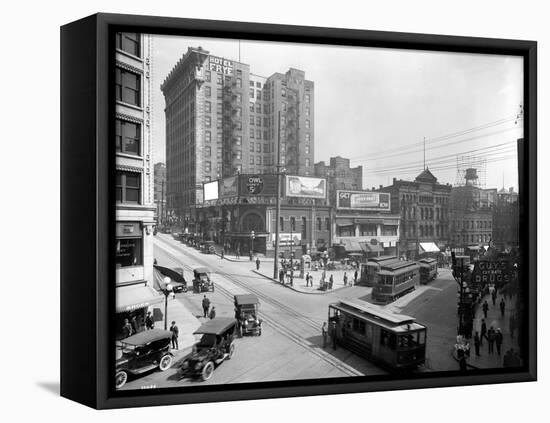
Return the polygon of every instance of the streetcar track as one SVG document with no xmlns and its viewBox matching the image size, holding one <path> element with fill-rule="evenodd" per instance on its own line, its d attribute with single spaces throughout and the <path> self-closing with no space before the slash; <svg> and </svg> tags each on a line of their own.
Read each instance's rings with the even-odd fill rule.
<svg viewBox="0 0 550 423">
<path fill-rule="evenodd" d="M 322 350 L 317 346 L 306 340 L 300 335 L 284 325 L 276 321 L 277 319 L 270 316 L 262 311 L 263 320 L 278 332 L 293 342 L 317 356 L 317 357 L 350 376 L 363 376 L 364 374 L 330 354 Z M 315 333 L 319 331 L 317 324 L 313 325 L 313 320 L 306 317 L 280 302 L 271 298 L 255 289 L 253 289 L 223 272 L 215 272 L 219 275 L 225 278 L 238 287 L 245 288 L 272 305 L 276 308 L 280 307 L 294 316 L 294 318 L 307 326 L 315 328 Z M 234 295 L 227 289 L 220 284 L 216 284 L 217 291 L 232 301 Z M 168 255 L 178 262 L 181 261 L 168 251 L 164 250 L 164 253 Z M 192 267 L 184 263 L 181 263 L 185 269 L 192 270 Z M 206 264 L 211 268 L 210 264 L 200 259 L 197 260 L 204 265 Z M 165 240 L 161 240 L 162 243 L 167 244 Z M 173 247 L 168 244 L 169 247 Z"/>
</svg>

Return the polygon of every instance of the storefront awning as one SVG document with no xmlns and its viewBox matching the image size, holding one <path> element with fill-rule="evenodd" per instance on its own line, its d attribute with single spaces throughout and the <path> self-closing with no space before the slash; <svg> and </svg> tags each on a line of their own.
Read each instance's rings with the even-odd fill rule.
<svg viewBox="0 0 550 423">
<path fill-rule="evenodd" d="M 165 298 L 152 288 L 146 285 L 131 285 L 129 286 L 124 286 L 116 288 L 116 312 L 119 313 L 132 311 L 140 308 L 144 308 L 154 304 L 161 303 Z"/>
<path fill-rule="evenodd" d="M 336 225 L 339 226 L 347 226 L 354 225 L 354 223 L 352 219 L 337 219 L 336 221 Z"/>
<path fill-rule="evenodd" d="M 359 242 L 360 245 L 364 252 L 383 252 L 384 250 L 380 244 L 374 244 L 367 242 Z"/>
<path fill-rule="evenodd" d="M 428 243 L 420 243 L 420 247 L 423 253 L 424 252 L 428 253 L 431 252 L 440 252 L 440 250 L 435 243 L 431 242 L 426 242 Z"/>
<path fill-rule="evenodd" d="M 341 239 L 341 244 L 343 244 L 346 251 L 347 252 L 360 252 L 363 250 L 362 249 L 358 241 L 351 239 Z"/>
</svg>

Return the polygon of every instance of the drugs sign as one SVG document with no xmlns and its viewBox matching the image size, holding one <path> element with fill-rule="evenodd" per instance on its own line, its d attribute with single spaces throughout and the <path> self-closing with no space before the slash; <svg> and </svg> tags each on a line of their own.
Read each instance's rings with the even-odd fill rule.
<svg viewBox="0 0 550 423">
<path fill-rule="evenodd" d="M 472 273 L 472 282 L 475 284 L 483 287 L 488 284 L 495 285 L 499 287 L 511 282 L 513 269 L 511 267 L 509 261 L 494 261 L 482 260 L 475 263 L 473 272 Z"/>
</svg>

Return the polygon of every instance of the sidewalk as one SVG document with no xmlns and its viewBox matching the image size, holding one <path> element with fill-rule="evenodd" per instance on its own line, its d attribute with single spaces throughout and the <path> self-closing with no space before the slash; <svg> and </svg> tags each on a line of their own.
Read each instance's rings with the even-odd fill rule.
<svg viewBox="0 0 550 423">
<path fill-rule="evenodd" d="M 506 352 L 512 348 L 517 352 L 520 350 L 517 344 L 517 328 L 514 334 L 514 338 L 511 337 L 510 330 L 510 316 L 516 312 L 515 307 L 515 298 L 508 297 L 504 300 L 506 305 L 504 316 L 501 315 L 499 304 L 503 296 L 497 293 L 495 305 L 492 304 L 491 294 L 483 297 L 477 308 L 474 320 L 472 339 L 469 340 L 470 346 L 470 356 L 467 360 L 468 366 L 475 369 L 498 368 L 503 367 L 503 359 Z M 488 343 L 487 339 L 482 339 L 482 343 L 480 347 L 480 355 L 476 357 L 473 336 L 477 330 L 481 334 L 481 326 L 484 316 L 481 304 L 486 300 L 489 305 L 488 315 L 485 321 L 488 331 L 492 326 L 494 330 L 500 329 L 503 335 L 503 342 L 501 348 L 501 354 L 498 356 L 496 345 L 492 354 L 488 353 Z M 453 357 L 458 361 L 455 351 L 453 349 Z"/>
<path fill-rule="evenodd" d="M 167 326 L 169 330 L 172 321 L 175 321 L 179 330 L 178 345 L 178 350 L 172 350 L 175 355 L 180 352 L 193 346 L 196 341 L 193 332 L 200 326 L 201 322 L 177 299 L 168 297 L 167 315 L 168 319 Z M 164 303 L 159 304 L 153 308 L 153 314 L 155 317 L 155 328 L 159 328 L 164 329 Z M 156 317 L 160 317 L 160 320 Z"/>
<path fill-rule="evenodd" d="M 320 281 L 323 273 L 322 269 L 317 271 L 308 271 L 313 277 L 313 286 L 306 286 L 305 277 L 307 270 L 304 274 L 304 278 L 299 278 L 299 271 L 294 271 L 293 285 L 288 284 L 286 278 L 284 286 L 297 292 L 312 294 L 325 294 L 353 286 L 353 272 L 340 270 L 332 270 L 326 272 L 326 280 L 327 282 L 332 274 L 333 276 L 333 288 L 330 290 L 322 291 L 320 288 Z M 280 280 L 272 278 L 273 270 L 273 260 L 271 260 L 271 266 L 261 266 L 259 270 L 253 269 L 253 272 L 280 285 Z M 347 272 L 348 280 L 347 286 L 344 285 L 343 278 L 344 272 Z"/>
</svg>

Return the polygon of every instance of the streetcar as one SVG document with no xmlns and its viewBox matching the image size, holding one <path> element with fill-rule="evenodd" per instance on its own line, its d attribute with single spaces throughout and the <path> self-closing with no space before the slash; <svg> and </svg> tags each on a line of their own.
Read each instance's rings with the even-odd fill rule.
<svg viewBox="0 0 550 423">
<path fill-rule="evenodd" d="M 411 261 L 399 261 L 386 263 L 377 274 L 376 282 L 372 291 L 372 299 L 376 302 L 389 303 L 415 289 L 419 282 L 419 266 L 417 262 Z"/>
<path fill-rule="evenodd" d="M 413 317 L 392 313 L 382 309 L 378 306 L 359 300 L 340 300 L 339 302 L 330 304 L 328 309 L 329 329 L 331 335 L 337 344 L 393 372 L 409 372 L 414 370 L 425 362 L 426 351 L 427 327 L 419 323 Z"/>
<path fill-rule="evenodd" d="M 373 286 L 376 281 L 376 274 L 380 271 L 383 264 L 392 262 L 400 260 L 395 256 L 388 255 L 384 256 L 374 257 L 368 259 L 366 263 L 361 263 L 360 268 L 360 282 L 368 286 Z"/>
<path fill-rule="evenodd" d="M 424 258 L 418 261 L 418 263 L 420 266 L 420 283 L 425 284 L 436 278 L 438 274 L 437 267 L 437 260 L 433 258 Z"/>
</svg>

